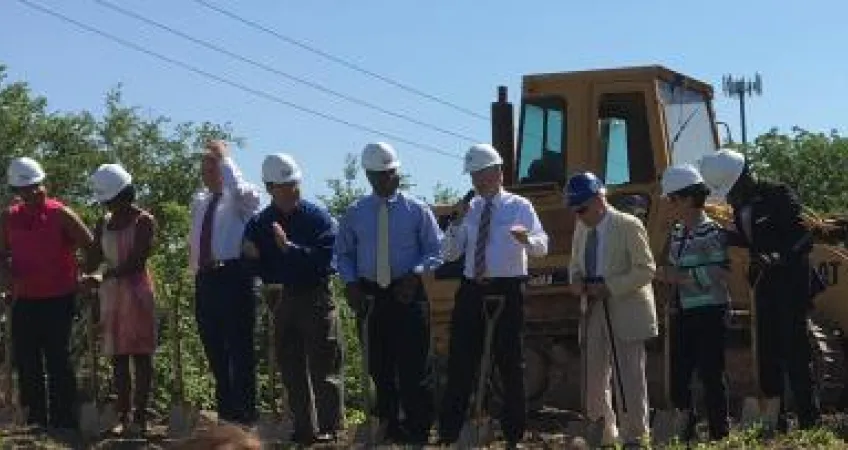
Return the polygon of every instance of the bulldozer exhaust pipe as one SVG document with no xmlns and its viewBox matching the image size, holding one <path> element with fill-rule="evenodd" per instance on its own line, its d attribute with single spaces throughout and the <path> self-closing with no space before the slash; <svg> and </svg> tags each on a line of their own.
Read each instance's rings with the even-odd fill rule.
<svg viewBox="0 0 848 450">
<path fill-rule="evenodd" d="M 514 111 L 512 103 L 508 101 L 507 86 L 498 86 L 498 92 L 497 101 L 491 104 L 491 112 L 492 144 L 500 154 L 504 162 L 503 167 L 504 185 L 509 186 L 515 183 L 516 169 L 514 139 Z"/>
</svg>

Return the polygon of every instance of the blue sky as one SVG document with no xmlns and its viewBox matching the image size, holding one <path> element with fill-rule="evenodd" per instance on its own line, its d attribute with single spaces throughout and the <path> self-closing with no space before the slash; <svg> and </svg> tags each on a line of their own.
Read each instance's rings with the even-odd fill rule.
<svg viewBox="0 0 848 450">
<path fill-rule="evenodd" d="M 759 70 L 764 80 L 764 94 L 748 102 L 749 138 L 774 126 L 787 130 L 795 124 L 815 131 L 846 130 L 844 110 L 848 100 L 848 60 L 844 56 L 844 18 L 848 13 L 848 2 L 818 1 L 815 8 L 802 8 L 798 2 L 781 1 L 647 2 L 584 2 L 542 1 L 524 2 L 502 0 L 441 2 L 359 1 L 209 1 L 317 48 L 486 116 L 499 84 L 509 86 L 511 99 L 517 103 L 522 74 L 659 63 L 712 84 L 716 90 L 715 104 L 719 119 L 729 122 L 738 141 L 738 103 L 720 94 L 721 76 L 726 73 L 749 77 Z M 461 161 L 322 119 L 192 74 L 32 10 L 14 0 L 6 0 L 0 7 L 0 63 L 7 65 L 11 79 L 28 81 L 35 92 L 47 96 L 51 109 L 103 111 L 104 93 L 121 82 L 126 103 L 141 106 L 144 114 L 169 116 L 178 121 L 230 122 L 248 144 L 234 155 L 251 181 L 258 182 L 262 157 L 268 153 L 281 151 L 293 154 L 305 169 L 307 197 L 327 192 L 324 179 L 340 176 L 345 153 L 358 153 L 368 141 L 385 140 L 396 145 L 406 172 L 412 171 L 416 194 L 430 196 L 437 181 L 465 192 L 469 181 L 461 173 Z M 192 1 L 112 0 L 135 12 L 285 72 L 480 141 L 490 140 L 490 124 L 348 69 L 229 19 Z M 279 77 L 141 23 L 91 1 L 32 0 L 71 17 L 161 53 L 286 100 L 461 156 L 471 143 L 358 106 Z"/>
</svg>

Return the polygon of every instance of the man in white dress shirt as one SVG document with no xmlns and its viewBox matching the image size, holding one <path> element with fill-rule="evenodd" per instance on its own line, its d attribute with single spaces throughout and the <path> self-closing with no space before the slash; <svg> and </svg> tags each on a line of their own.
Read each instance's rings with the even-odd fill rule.
<svg viewBox="0 0 848 450">
<path fill-rule="evenodd" d="M 450 226 L 443 242 L 443 257 L 451 261 L 465 255 L 464 276 L 458 290 L 452 315 L 447 387 L 441 405 L 439 431 L 441 443 L 455 443 L 465 420 L 471 391 L 482 353 L 485 326 L 482 312 L 484 296 L 502 295 L 505 303 L 495 329 L 492 352 L 494 363 L 499 371 L 504 389 L 504 405 L 500 422 L 506 439 L 511 447 L 521 441 L 525 430 L 526 410 L 523 371 L 523 293 L 526 280 L 528 255 L 537 257 L 547 255 L 548 238 L 532 205 L 526 198 L 503 190 L 502 158 L 490 144 L 478 144 L 471 147 L 465 158 L 465 172 L 471 174 L 471 180 L 477 195 L 460 209 L 468 209 L 461 222 Z"/>
<path fill-rule="evenodd" d="M 257 188 L 245 182 L 240 171 L 228 154 L 227 145 L 222 141 L 208 142 L 202 161 L 202 180 L 206 188 L 195 196 L 191 205 L 190 266 L 195 275 L 196 290 L 195 312 L 200 335 L 215 381 L 216 404 L 219 419 L 248 425 L 256 420 L 256 368 L 254 348 L 255 311 L 258 291 L 251 272 L 241 258 L 243 233 L 247 222 L 258 210 L 260 200 Z"/>
</svg>

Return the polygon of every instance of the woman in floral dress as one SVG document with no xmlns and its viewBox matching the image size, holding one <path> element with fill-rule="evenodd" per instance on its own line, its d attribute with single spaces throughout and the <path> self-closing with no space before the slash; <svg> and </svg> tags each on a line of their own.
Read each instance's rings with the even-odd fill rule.
<svg viewBox="0 0 848 450">
<path fill-rule="evenodd" d="M 135 192 L 131 176 L 118 164 L 104 164 L 90 177 L 96 200 L 104 205 L 109 212 L 97 223 L 93 248 L 88 263 L 89 269 L 95 270 L 105 261 L 99 288 L 100 308 L 99 327 L 102 333 L 104 353 L 112 357 L 114 372 L 114 384 L 117 391 L 117 410 L 120 422 L 115 432 L 146 430 L 146 411 L 152 380 L 152 358 L 156 345 L 155 309 L 153 284 L 145 263 L 152 251 L 156 223 L 152 215 L 135 204 Z M 134 368 L 133 381 L 130 376 L 130 360 Z M 133 410 L 131 415 L 131 395 Z"/>
</svg>

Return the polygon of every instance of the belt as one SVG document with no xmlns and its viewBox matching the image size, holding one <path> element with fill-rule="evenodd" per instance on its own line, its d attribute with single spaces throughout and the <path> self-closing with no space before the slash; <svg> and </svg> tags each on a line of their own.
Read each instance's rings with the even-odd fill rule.
<svg viewBox="0 0 848 450">
<path fill-rule="evenodd" d="M 206 264 L 202 265 L 198 267 L 198 273 L 212 272 L 235 266 L 241 263 L 241 258 L 232 258 L 234 259 L 218 260 L 214 260 Z"/>
<path fill-rule="evenodd" d="M 491 286 L 501 284 L 519 283 L 524 281 L 527 277 L 503 277 L 483 278 L 475 279 L 471 278 L 463 277 L 463 283 L 470 284 L 478 286 Z"/>
</svg>

